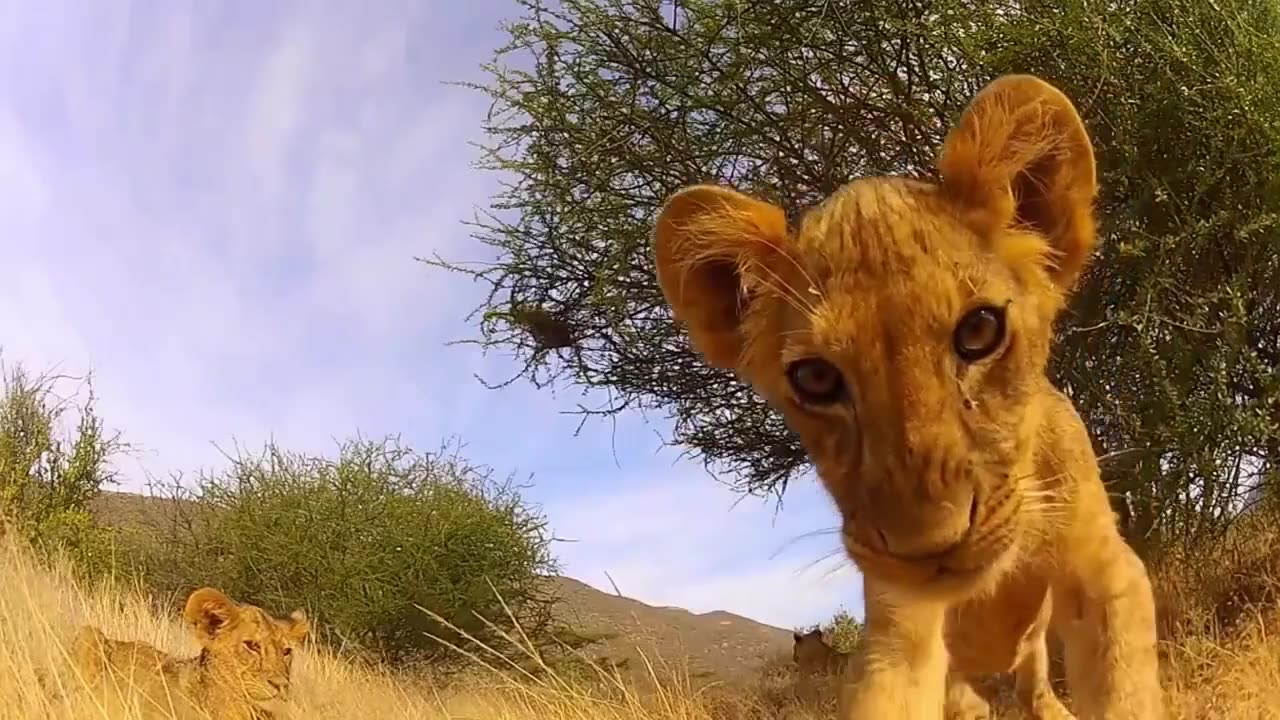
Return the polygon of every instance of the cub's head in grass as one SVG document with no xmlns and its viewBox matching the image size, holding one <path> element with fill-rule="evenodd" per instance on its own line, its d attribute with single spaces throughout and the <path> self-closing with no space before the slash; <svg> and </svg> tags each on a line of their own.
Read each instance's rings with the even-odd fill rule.
<svg viewBox="0 0 1280 720">
<path fill-rule="evenodd" d="M 798 673 L 801 678 L 823 673 L 840 672 L 849 655 L 835 650 L 824 638 L 821 629 L 814 629 L 805 633 L 793 632 L 793 660 L 797 667 Z"/>
<path fill-rule="evenodd" d="M 193 713 L 231 720 L 270 717 L 273 704 L 288 698 L 294 652 L 309 633 L 309 621 L 299 609 L 284 619 L 274 617 L 257 606 L 237 603 L 216 589 L 202 588 L 189 595 L 182 617 L 202 647 L 196 658 L 177 659 L 146 643 L 108 639 L 99 629 L 85 625 L 76 636 L 74 658 L 89 687 L 112 694 L 112 699 L 185 717 Z M 121 689 L 133 699 L 118 697 Z"/>
<path fill-rule="evenodd" d="M 184 611 L 184 617 L 202 646 L 202 656 L 212 670 L 230 683 L 237 683 L 251 701 L 263 702 L 285 698 L 289 692 L 294 651 L 309 633 L 309 622 L 302 610 L 296 610 L 286 618 L 276 618 L 258 606 L 237 603 L 216 589 L 204 588 L 189 595 Z"/>
</svg>

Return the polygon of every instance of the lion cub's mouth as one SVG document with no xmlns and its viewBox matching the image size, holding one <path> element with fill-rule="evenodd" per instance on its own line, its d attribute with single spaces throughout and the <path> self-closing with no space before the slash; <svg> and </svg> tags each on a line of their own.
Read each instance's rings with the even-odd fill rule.
<svg viewBox="0 0 1280 720">
<path fill-rule="evenodd" d="M 271 687 L 266 688 L 259 688 L 250 694 L 250 698 L 254 703 L 266 709 L 288 702 L 289 688 Z"/>
<path fill-rule="evenodd" d="M 848 531 L 842 537 L 847 554 L 857 564 L 860 571 L 870 578 L 915 594 L 923 594 L 931 597 L 958 598 L 974 594 L 1002 574 L 1012 553 L 1012 543 L 999 548 L 985 547 L 979 553 L 964 543 L 938 556 L 911 558 L 897 557 L 863 545 Z"/>
</svg>

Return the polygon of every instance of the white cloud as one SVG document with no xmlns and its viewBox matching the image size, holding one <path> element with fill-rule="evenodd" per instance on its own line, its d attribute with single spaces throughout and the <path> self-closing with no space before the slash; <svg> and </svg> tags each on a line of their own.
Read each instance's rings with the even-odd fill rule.
<svg viewBox="0 0 1280 720">
<path fill-rule="evenodd" d="M 306 110 L 307 87 L 312 67 L 311 48 L 306 30 L 298 25 L 290 25 L 270 52 L 257 81 L 257 87 L 249 106 L 246 163 L 255 170 L 261 191 L 274 198 L 285 182 L 285 165 L 297 139 L 297 134 Z"/>
<path fill-rule="evenodd" d="M 6 225 L 16 225 L 19 231 L 48 214 L 51 204 L 48 183 L 43 173 L 39 159 L 33 156 L 33 150 L 22 127 L 11 112 L 0 109 L 0 185 L 8 190 L 0 200 L 0 208 L 4 209 Z M 18 241 L 27 240 L 20 235 Z M 15 241 L 14 250 L 20 244 Z"/>
<path fill-rule="evenodd" d="M 860 616 L 862 612 L 860 580 L 842 556 L 838 572 L 824 573 L 813 570 L 801 573 L 786 567 L 771 567 L 752 572 L 693 581 L 673 589 L 671 604 L 704 612 L 731 607 L 735 613 L 785 628 L 798 628 L 829 621 L 834 613 L 832 608 L 843 608 Z"/>
<path fill-rule="evenodd" d="M 621 479 L 626 489 L 555 497 L 546 508 L 559 536 L 572 541 L 558 549 L 569 573 L 605 591 L 611 591 L 611 579 L 622 593 L 651 604 L 681 606 L 696 612 L 726 609 L 786 628 L 827 620 L 839 605 L 861 612 L 857 578 L 832 534 L 813 534 L 833 524 L 835 517 L 820 489 L 812 482 L 799 482 L 788 492 L 787 509 L 779 515 L 770 501 L 742 500 L 686 462 L 672 472 Z"/>
<path fill-rule="evenodd" d="M 218 460 L 210 441 L 228 442 L 234 433 L 255 444 L 281 422 L 287 435 L 317 447 L 371 414 L 358 400 L 413 381 L 412 368 L 385 358 L 408 344 L 435 345 L 430 328 L 456 311 L 432 300 L 438 288 L 414 257 L 454 238 L 463 198 L 482 194 L 488 180 L 467 174 L 471 152 L 451 137 L 483 108 L 477 96 L 468 104 L 458 91 L 423 95 L 424 78 L 403 57 L 369 44 L 406 36 L 403 17 L 361 11 L 329 16 L 318 6 L 274 18 L 275 32 L 211 25 L 190 6 L 176 4 L 134 14 L 125 8 L 7 9 L 16 26 L 31 30 L 39 44 L 0 48 L 0 67 L 21 66 L 34 51 L 42 61 L 39 75 L 8 74 L 0 126 L 0 209 L 6 219 L 5 254 L 22 273 L 0 291 L 0 332 L 6 359 L 96 372 L 104 414 L 138 441 L 157 450 L 147 464 L 160 471 Z M 367 59 L 349 70 L 352 55 Z"/>
</svg>

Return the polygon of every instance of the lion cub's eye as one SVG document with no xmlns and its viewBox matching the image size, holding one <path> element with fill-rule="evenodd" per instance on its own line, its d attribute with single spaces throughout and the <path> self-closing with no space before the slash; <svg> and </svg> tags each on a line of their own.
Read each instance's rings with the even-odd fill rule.
<svg viewBox="0 0 1280 720">
<path fill-rule="evenodd" d="M 803 402 L 816 405 L 830 404 L 841 399 L 845 393 L 845 383 L 841 372 L 833 364 L 818 358 L 807 358 L 791 363 L 785 371 L 794 392 Z"/>
<path fill-rule="evenodd" d="M 953 344 L 955 352 L 963 361 L 971 363 L 979 361 L 989 356 L 997 350 L 1004 340 L 1006 332 L 1006 318 L 1004 309 L 992 306 L 981 306 L 971 310 L 961 317 L 953 333 Z"/>
<path fill-rule="evenodd" d="M 256 653 L 260 650 L 260 645 L 256 641 L 252 640 L 244 640 L 244 647 L 250 651 Z"/>
<path fill-rule="evenodd" d="M 285 646 L 282 650 L 282 654 L 286 657 L 291 656 L 293 651 L 291 647 Z"/>
</svg>

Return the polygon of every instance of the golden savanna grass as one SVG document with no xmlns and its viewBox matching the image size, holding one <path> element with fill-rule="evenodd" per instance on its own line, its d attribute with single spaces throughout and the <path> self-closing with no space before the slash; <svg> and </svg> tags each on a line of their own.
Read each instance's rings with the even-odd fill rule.
<svg viewBox="0 0 1280 720">
<path fill-rule="evenodd" d="M 830 703 L 818 709 L 800 707 L 787 700 L 790 673 L 776 667 L 772 676 L 748 689 L 694 689 L 677 670 L 665 671 L 656 658 L 652 675 L 656 688 L 640 693 L 601 675 L 592 682 L 551 678 L 515 680 L 483 669 L 440 688 L 426 678 L 371 668 L 314 646 L 304 649 L 294 666 L 294 690 L 286 718 L 351 718 L 355 717 L 490 720 L 743 720 L 784 717 L 793 720 L 832 717 Z M 48 569 L 19 547 L 6 543 L 0 546 L 0 720 L 59 718 L 119 720 L 129 716 L 110 715 L 83 690 L 83 681 L 69 660 L 69 647 L 77 626 L 88 622 L 102 629 L 109 637 L 144 641 L 182 657 L 196 654 L 197 646 L 174 612 L 162 612 L 134 588 L 106 585 L 91 591 L 73 581 L 69 573 Z M 1272 635 L 1264 613 L 1242 610 L 1230 633 L 1215 639 L 1211 611 L 1199 625 L 1189 618 L 1204 599 L 1195 595 L 1179 606 L 1183 625 L 1210 628 L 1164 646 L 1170 718 L 1280 719 L 1280 637 Z M 1271 542 L 1254 553 L 1238 550 L 1230 557 L 1240 567 L 1257 568 L 1271 553 Z M 1225 581 L 1233 573 L 1220 563 L 1217 571 Z M 1023 717 L 1015 710 L 1005 710 L 1001 718 Z M 1156 584 L 1167 592 L 1175 584 Z"/>
<path fill-rule="evenodd" d="M 784 709 L 766 692 L 732 697 L 714 688 L 697 691 L 675 664 L 667 670 L 660 659 L 652 660 L 655 689 L 641 693 L 620 684 L 616 675 L 601 670 L 593 681 L 500 674 L 480 666 L 497 661 L 481 658 L 476 671 L 441 687 L 424 677 L 372 668 L 311 644 L 303 649 L 293 667 L 291 698 L 285 718 L 409 718 L 491 720 L 704 720 L 772 718 L 782 714 L 797 720 L 816 716 Z M 174 611 L 163 612 L 135 587 L 105 585 L 91 590 L 71 579 L 71 574 L 59 569 L 50 570 L 21 548 L 0 540 L 0 720 L 59 718 L 120 720 L 142 716 L 113 714 L 85 691 L 84 679 L 71 661 L 71 646 L 77 627 L 85 623 L 99 627 L 109 638 L 144 641 L 180 657 L 195 656 L 199 647 Z"/>
</svg>

